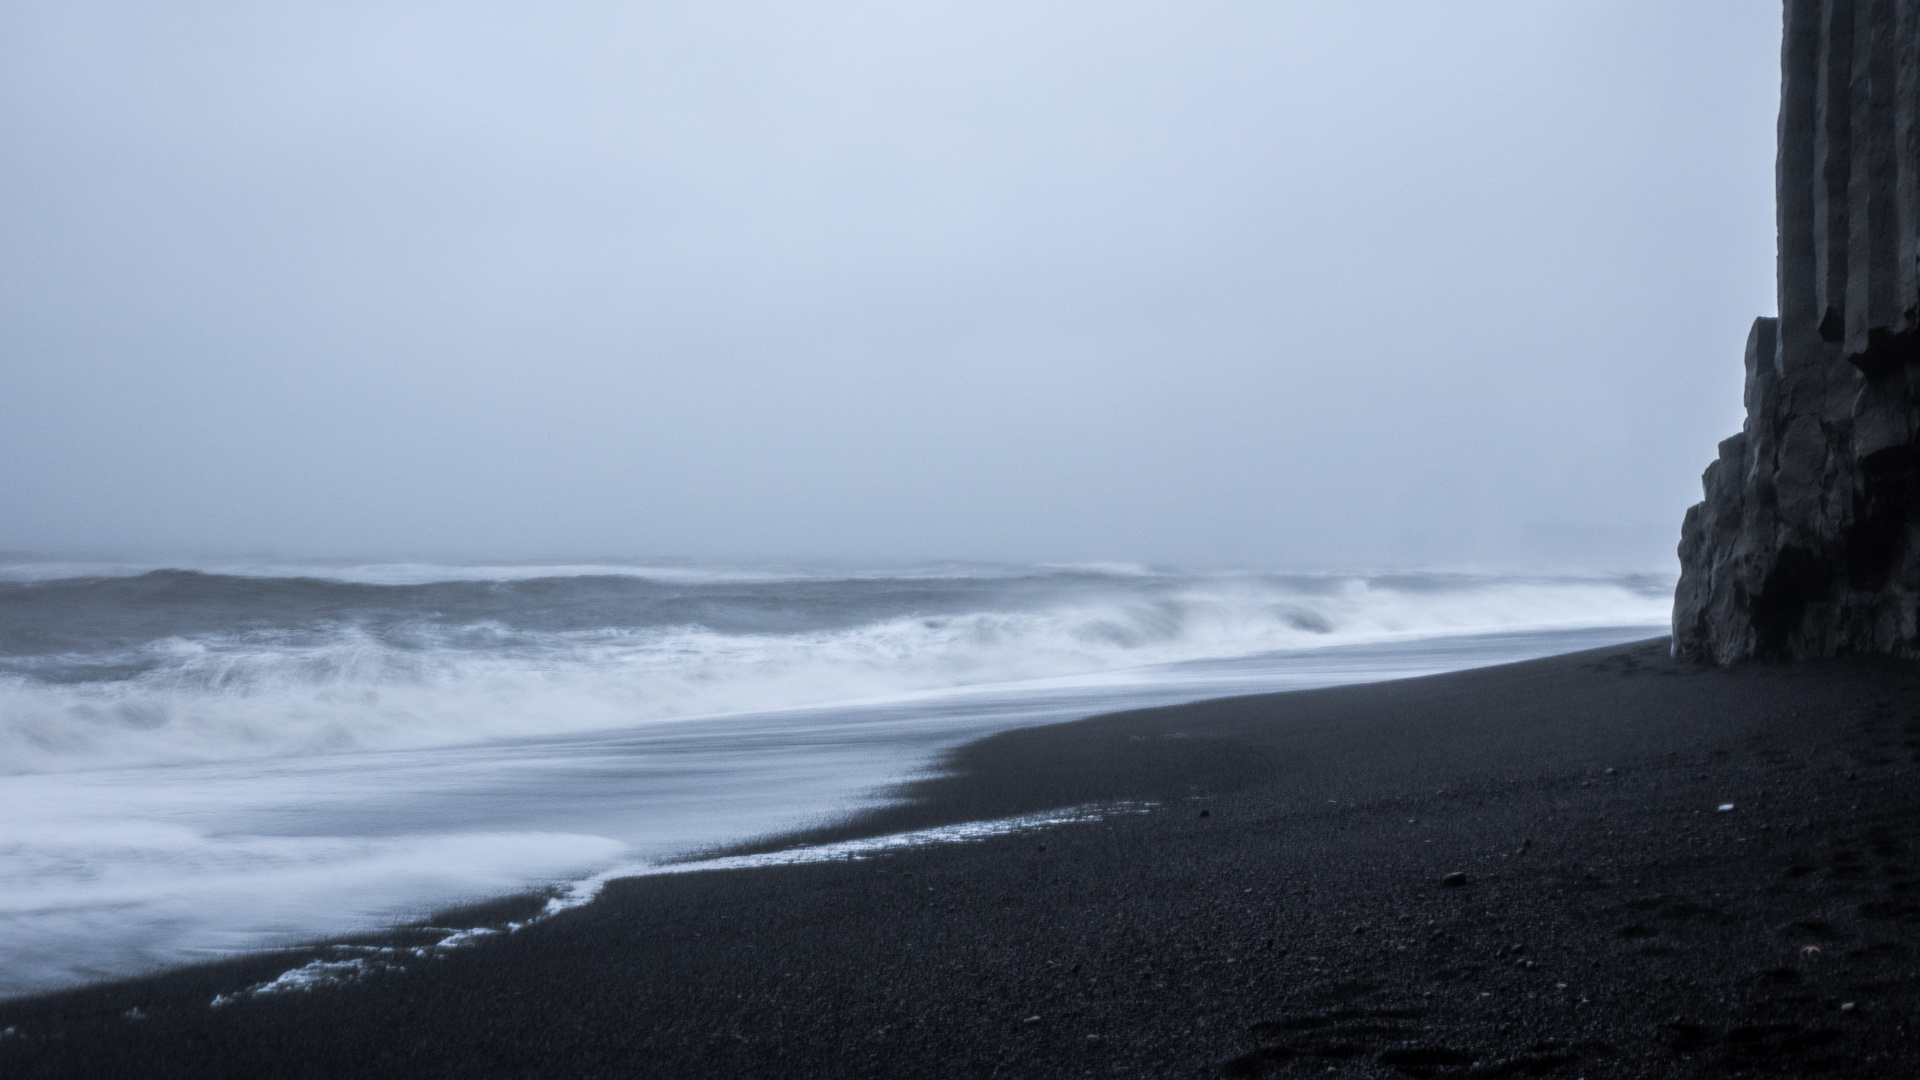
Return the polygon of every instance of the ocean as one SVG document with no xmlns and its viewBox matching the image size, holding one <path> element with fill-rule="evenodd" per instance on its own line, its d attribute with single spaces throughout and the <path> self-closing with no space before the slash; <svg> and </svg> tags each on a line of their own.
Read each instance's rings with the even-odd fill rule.
<svg viewBox="0 0 1920 1080">
<path fill-rule="evenodd" d="M 822 822 L 884 801 L 890 787 L 934 767 L 941 750 L 995 731 L 1147 705 L 1428 674 L 1571 651 L 1665 633 L 1673 579 L 1659 576 L 1532 577 L 1453 574 L 1326 575 L 1188 571 L 1126 566 L 935 565 L 865 569 L 760 565 L 119 565 L 26 563 L 0 566 L 0 997 L 402 922 L 456 903 L 645 870 L 678 856 Z"/>
</svg>

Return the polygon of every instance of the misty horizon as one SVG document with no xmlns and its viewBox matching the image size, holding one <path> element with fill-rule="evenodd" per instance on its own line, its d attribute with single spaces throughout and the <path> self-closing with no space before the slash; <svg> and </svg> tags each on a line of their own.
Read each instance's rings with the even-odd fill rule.
<svg viewBox="0 0 1920 1080">
<path fill-rule="evenodd" d="M 0 357 L 0 557 L 16 560 L 924 563 L 928 561 L 1102 563 L 1299 570 L 1671 571 L 1681 518 L 1717 441 L 1740 427 L 1741 347 L 1751 318 L 1774 311 L 1772 186 L 1779 13 L 1766 5 L 1507 4 L 1458 9 L 1379 3 L 1320 10 L 988 5 L 730 5 L 491 7 L 17 5 L 0 17 L 0 126 L 13 150 L 0 166 Z"/>
</svg>

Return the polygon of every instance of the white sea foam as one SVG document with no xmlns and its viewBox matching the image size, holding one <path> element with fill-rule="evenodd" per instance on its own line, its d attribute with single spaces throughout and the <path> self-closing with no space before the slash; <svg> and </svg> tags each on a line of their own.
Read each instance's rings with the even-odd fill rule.
<svg viewBox="0 0 1920 1080">
<path fill-rule="evenodd" d="M 372 631 L 360 622 L 164 637 L 81 658 L 62 654 L 20 658 L 0 681 L 0 772 L 22 773 L 124 765 L 439 746 L 624 728 L 638 724 L 832 703 L 880 701 L 957 687 L 1120 672 L 1145 666 L 1280 650 L 1465 634 L 1658 624 L 1667 612 L 1665 593 L 1621 581 L 1423 580 L 1408 585 L 1348 578 L 1309 582 L 1201 577 L 1151 593 L 1077 593 L 1039 608 L 903 616 L 795 632 L 723 632 L 698 625 L 612 626 L 581 630 L 527 630 L 489 621 Z M 138 671 L 132 678 L 56 682 L 36 672 L 80 661 Z"/>
<path fill-rule="evenodd" d="M 708 718 L 696 723 L 653 723 L 596 733 L 418 749 L 287 756 L 0 775 L 0 997 L 220 955 L 372 930 L 482 897 L 558 885 L 580 899 L 608 877 L 665 866 L 677 855 L 819 823 L 824 816 L 874 805 L 890 784 L 918 774 L 943 747 L 1008 728 L 1197 698 L 1405 677 L 1592 647 L 1646 635 L 1641 628 L 1409 639 L 924 692 L 884 702 Z M 778 854 L 754 859 L 776 861 L 812 855 Z"/>
<path fill-rule="evenodd" d="M 0 960 L 0 994 L 267 945 L 311 938 L 315 932 L 360 927 L 407 917 L 453 898 L 495 895 L 525 887 L 529 870 L 544 865 L 535 880 L 565 880 L 621 858 L 628 846 L 606 837 L 575 834 L 489 831 L 391 836 L 237 834 L 157 817 L 152 807 L 115 799 L 110 791 L 93 790 L 90 806 L 48 791 L 21 792 L 0 788 Z M 192 797 L 180 791 L 175 804 Z"/>
<path fill-rule="evenodd" d="M 1094 822 L 1118 814 L 1151 812 L 1157 803 L 1091 805 L 1002 819 L 963 823 L 908 832 L 756 854 L 677 861 L 655 861 L 619 864 L 574 882 L 552 897 L 538 916 L 499 927 L 480 926 L 450 932 L 430 945 L 407 947 L 342 944 L 329 946 L 327 954 L 250 987 L 214 996 L 210 1003 L 215 1009 L 251 997 L 310 991 L 349 984 L 388 970 L 403 971 L 408 959 L 430 959 L 448 950 L 467 947 L 501 933 L 510 933 L 593 901 L 610 881 L 630 877 L 866 860 L 917 847 L 977 841 L 1064 824 Z"/>
<path fill-rule="evenodd" d="M 1189 573 L 1120 566 L 980 568 L 954 565 L 883 571 L 704 567 L 340 567 L 326 580 L 288 567 L 111 574 L 98 567 L 0 576 L 0 995 L 27 992 L 217 955 L 372 930 L 486 896 L 550 887 L 579 902 L 612 875 L 683 870 L 674 856 L 819 823 L 823 817 L 870 806 L 948 746 L 1007 728 L 1196 698 L 1406 677 L 1648 637 L 1666 618 L 1667 590 L 1650 579 L 1378 578 Z M 355 977 L 380 957 L 329 953 L 303 974 L 270 981 L 276 994 Z M 740 865 L 822 856 L 818 849 L 709 865 Z"/>
<path fill-rule="evenodd" d="M 846 860 L 860 861 L 915 847 L 976 841 L 1064 824 L 1094 822 L 1118 814 L 1149 812 L 1159 804 L 1122 802 L 1112 804 L 1079 806 L 1036 814 L 954 824 L 907 832 L 760 853 L 677 860 L 658 860 L 614 866 L 576 882 L 548 901 L 544 914 L 551 915 L 592 902 L 607 883 L 620 878 L 799 865 Z"/>
</svg>

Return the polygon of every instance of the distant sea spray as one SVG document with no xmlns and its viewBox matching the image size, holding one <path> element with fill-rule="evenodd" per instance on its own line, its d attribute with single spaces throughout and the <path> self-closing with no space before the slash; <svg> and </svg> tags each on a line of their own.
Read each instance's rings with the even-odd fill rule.
<svg viewBox="0 0 1920 1080">
<path fill-rule="evenodd" d="M 870 572 L 676 566 L 459 567 L 455 566 L 229 567 L 194 570 L 38 564 L 0 568 L 0 772 L 19 774 L 116 766 L 442 746 L 608 730 L 781 708 L 876 701 L 1019 680 L 1106 676 L 1152 665 L 1311 647 L 1458 635 L 1664 622 L 1672 582 L 1653 576 L 1302 575 L 1165 571 L 1126 567 L 943 566 Z"/>
</svg>

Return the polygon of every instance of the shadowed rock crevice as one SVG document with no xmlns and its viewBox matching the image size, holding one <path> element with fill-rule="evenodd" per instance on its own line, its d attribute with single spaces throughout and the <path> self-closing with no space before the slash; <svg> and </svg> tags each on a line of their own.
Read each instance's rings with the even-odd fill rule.
<svg viewBox="0 0 1920 1080">
<path fill-rule="evenodd" d="M 1682 658 L 1717 663 L 1858 653 L 1920 654 L 1920 275 L 1920 0 L 1786 0 L 1776 180 L 1780 316 L 1757 320 L 1747 342 L 1744 431 L 1723 442 L 1703 477 L 1705 500 L 1689 511 L 1683 525 L 1674 618 L 1674 652 Z"/>
</svg>

